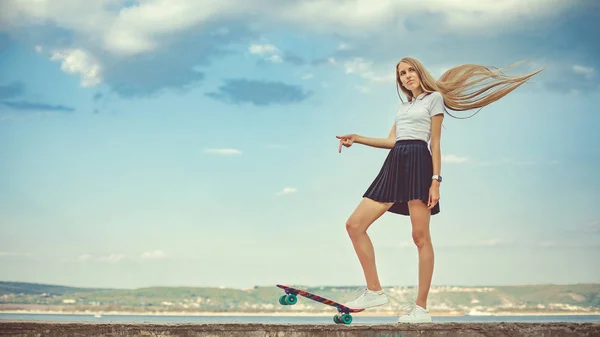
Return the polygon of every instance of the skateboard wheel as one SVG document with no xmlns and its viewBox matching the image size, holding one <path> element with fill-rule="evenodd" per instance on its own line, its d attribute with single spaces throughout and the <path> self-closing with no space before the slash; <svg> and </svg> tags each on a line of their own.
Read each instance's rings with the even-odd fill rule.
<svg viewBox="0 0 600 337">
<path fill-rule="evenodd" d="M 336 315 L 333 318 L 334 322 L 337 324 L 341 324 L 342 322 L 339 317 L 340 316 Z"/>
<path fill-rule="evenodd" d="M 286 300 L 286 295 L 282 295 L 281 297 L 280 295 L 279 302 L 282 305 L 287 305 Z"/>
<path fill-rule="evenodd" d="M 286 304 L 291 305 L 295 304 L 297 301 L 296 295 L 292 294 L 288 294 L 285 299 Z"/>
<path fill-rule="evenodd" d="M 352 321 L 352 316 L 349 314 L 343 314 L 340 319 L 342 323 L 346 324 L 350 324 Z"/>
</svg>

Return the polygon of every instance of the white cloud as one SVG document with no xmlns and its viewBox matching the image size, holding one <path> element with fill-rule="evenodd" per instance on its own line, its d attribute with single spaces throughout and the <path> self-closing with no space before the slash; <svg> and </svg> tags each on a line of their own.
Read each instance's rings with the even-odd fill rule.
<svg viewBox="0 0 600 337">
<path fill-rule="evenodd" d="M 93 255 L 86 253 L 82 253 L 77 257 L 75 261 L 80 262 L 86 262 L 90 261 L 103 262 L 116 263 L 121 262 L 128 258 L 128 255 L 115 253 L 103 256 L 94 257 Z M 164 251 L 160 250 L 152 250 L 150 251 L 144 252 L 140 255 L 140 259 L 145 260 L 162 259 L 167 257 L 167 255 Z"/>
<path fill-rule="evenodd" d="M 465 248 L 486 247 L 490 247 L 511 246 L 516 244 L 515 241 L 497 238 L 492 238 L 490 239 L 471 240 L 466 242 L 462 242 L 442 243 L 436 245 L 442 248 Z"/>
<path fill-rule="evenodd" d="M 279 53 L 279 49 L 275 46 L 270 44 L 251 44 L 249 48 L 249 52 L 252 54 L 257 54 L 262 55 L 267 54 L 271 55 L 272 54 L 277 54 Z"/>
<path fill-rule="evenodd" d="M 561 162 L 557 160 L 546 159 L 530 160 L 523 160 L 511 158 L 499 158 L 499 159 L 487 161 L 475 161 L 468 158 L 468 162 L 478 165 L 484 166 L 497 165 L 495 166 L 503 165 L 522 166 L 545 165 L 556 165 Z"/>
<path fill-rule="evenodd" d="M 92 255 L 85 253 L 78 256 L 77 261 L 85 262 L 91 259 L 92 257 Z"/>
<path fill-rule="evenodd" d="M 382 71 L 381 73 L 377 73 L 374 69 L 375 67 L 372 61 L 368 61 L 360 57 L 356 57 L 347 61 L 343 65 L 344 73 L 347 75 L 354 75 L 366 80 L 364 84 L 354 86 L 363 93 L 368 93 L 372 84 L 377 83 L 382 83 L 393 84 L 395 81 L 395 74 L 393 70 Z M 338 64 L 332 57 L 329 62 L 329 63 L 337 66 Z"/>
<path fill-rule="evenodd" d="M 163 0 L 147 0 L 138 5 L 122 9 L 114 14 L 109 18 L 110 24 L 103 34 L 104 38 L 105 48 L 112 52 L 127 55 L 136 54 L 153 50 L 159 46 L 162 38 L 186 30 L 222 15 L 230 15 L 236 13 L 235 1 L 222 0 L 218 1 L 206 1 L 184 0 L 175 1 Z M 244 3 L 239 3 L 240 10 L 244 8 Z"/>
<path fill-rule="evenodd" d="M 6 251 L 0 251 L 0 258 L 3 257 L 27 257 L 31 255 L 28 253 L 9 252 Z"/>
<path fill-rule="evenodd" d="M 573 71 L 577 74 L 583 75 L 584 77 L 588 79 L 592 78 L 595 72 L 595 69 L 590 67 L 586 67 L 579 65 L 574 65 L 573 67 Z"/>
<path fill-rule="evenodd" d="M 267 56 L 266 60 L 273 63 L 281 63 L 283 62 L 283 58 L 279 55 L 272 55 L 268 57 Z"/>
<path fill-rule="evenodd" d="M 348 44 L 343 42 L 339 44 L 337 49 L 340 50 L 347 50 L 351 49 L 351 46 Z"/>
<path fill-rule="evenodd" d="M 445 163 L 456 164 L 460 164 L 465 163 L 469 161 L 469 158 L 464 156 L 459 156 L 451 154 L 446 154 L 448 155 L 442 155 L 442 162 Z"/>
<path fill-rule="evenodd" d="M 279 192 L 276 193 L 277 196 L 287 195 L 289 194 L 296 193 L 298 189 L 290 187 L 285 187 L 284 189 Z"/>
<path fill-rule="evenodd" d="M 309 74 L 305 74 L 301 76 L 302 81 L 303 80 L 307 80 L 312 78 L 315 76 L 311 73 L 307 73 Z"/>
<path fill-rule="evenodd" d="M 242 154 L 242 152 L 236 149 L 228 148 L 222 148 L 220 149 L 209 149 L 205 150 L 205 152 L 210 154 L 225 155 L 238 155 Z"/>
<path fill-rule="evenodd" d="M 360 91 L 364 94 L 368 94 L 370 91 L 370 87 L 363 85 L 355 85 L 355 88 Z"/>
<path fill-rule="evenodd" d="M 367 71 L 371 68 L 372 64 L 372 62 L 365 61 L 364 59 L 360 58 L 355 58 L 351 60 L 346 62 L 345 61 L 344 68 L 346 74 L 351 74 L 356 73 L 361 74 Z"/>
<path fill-rule="evenodd" d="M 544 248 L 568 248 L 572 249 L 589 248 L 600 248 L 600 242 L 586 243 L 568 241 L 570 242 L 543 241 L 541 242 L 537 242 L 526 245 L 527 244 L 523 244 L 524 246 Z"/>
<path fill-rule="evenodd" d="M 140 256 L 144 259 L 161 259 L 166 257 L 167 256 L 163 251 L 159 250 L 154 250 L 152 251 L 145 252 Z"/>
<path fill-rule="evenodd" d="M 259 0 L 255 1 L 235 0 L 177 0 L 145 0 L 124 8 L 124 0 L 85 1 L 77 0 L 2 0 L 0 7 L 0 30 L 9 30 L 47 23 L 71 33 L 74 43 L 70 49 L 54 52 L 52 58 L 62 60 L 63 71 L 82 75 L 82 85 L 89 86 L 100 83 L 104 57 L 120 56 L 125 57 L 167 48 L 171 37 L 195 29 L 208 29 L 206 25 L 222 22 L 244 21 L 251 17 L 254 25 L 268 29 L 272 27 L 300 28 L 309 33 L 365 38 L 386 31 L 401 35 L 407 33 L 404 25 L 398 23 L 425 13 L 442 14 L 444 18 L 439 25 L 427 27 L 450 33 L 473 34 L 487 34 L 491 31 L 519 29 L 520 25 L 511 24 L 524 19 L 531 20 L 559 13 L 570 2 L 555 0 L 515 0 L 493 1 L 467 0 L 434 0 L 423 2 L 404 0 L 358 0 L 341 2 L 337 0 L 309 1 L 297 1 Z M 370 68 L 357 71 L 359 75 L 372 82 L 384 82 L 393 81 L 393 71 L 385 71 L 382 76 Z M 282 62 L 283 58 L 278 49 L 271 45 L 252 45 L 250 51 L 267 53 L 266 60 L 273 62 Z M 211 34 L 228 34 L 227 28 L 211 27 Z M 87 42 L 100 50 L 93 55 L 84 46 Z M 582 67 L 573 69 L 588 76 L 591 68 Z M 344 51 L 351 46 L 343 41 L 337 48 Z"/>
<path fill-rule="evenodd" d="M 365 60 L 362 58 L 358 57 L 350 60 L 344 63 L 344 72 L 347 74 L 355 74 L 370 82 L 394 83 L 395 79 L 395 74 L 393 70 L 385 71 L 381 74 L 377 74 L 373 69 L 374 67 L 373 62 Z"/>
<path fill-rule="evenodd" d="M 283 58 L 282 58 L 280 50 L 275 46 L 271 44 L 251 44 L 248 51 L 252 54 L 263 56 L 267 61 L 275 63 L 279 63 L 283 62 Z"/>
<path fill-rule="evenodd" d="M 81 85 L 85 87 L 95 86 L 101 82 L 101 67 L 90 54 L 81 49 L 68 49 L 64 50 L 59 50 L 52 53 L 51 60 L 61 60 L 61 68 L 64 72 L 78 74 L 81 76 Z"/>
<path fill-rule="evenodd" d="M 107 256 L 100 257 L 98 260 L 104 262 L 109 262 L 116 263 L 121 261 L 126 258 L 126 255 L 122 254 L 114 254 L 114 253 Z"/>
<path fill-rule="evenodd" d="M 600 243 L 563 242 L 557 241 L 545 241 L 523 240 L 515 240 L 500 238 L 489 238 L 487 239 L 475 239 L 466 241 L 454 242 L 448 242 L 438 241 L 434 244 L 434 248 L 447 249 L 470 249 L 481 248 L 485 249 L 492 248 L 512 249 L 519 248 L 523 248 L 527 249 L 534 248 L 596 248 L 600 247 Z M 411 241 L 405 241 L 386 248 L 413 248 L 415 244 Z"/>
<path fill-rule="evenodd" d="M 54 22 L 56 26 L 75 31 L 83 36 L 102 43 L 104 48 L 109 52 L 128 55 L 153 50 L 159 46 L 165 37 L 217 20 L 241 20 L 251 17 L 259 24 L 290 25 L 313 31 L 335 34 L 367 36 L 374 31 L 380 30 L 384 26 L 400 33 L 405 29 L 396 23 L 420 13 L 442 13 L 446 16 L 444 29 L 457 30 L 472 34 L 482 33 L 491 29 L 511 29 L 511 22 L 557 14 L 569 3 L 557 0 L 529 0 L 525 3 L 521 0 L 488 1 L 472 0 L 435 0 L 424 2 L 417 2 L 406 0 L 359 0 L 343 2 L 336 0 L 283 2 L 276 0 L 245 1 L 241 0 L 180 0 L 176 1 L 162 0 L 145 0 L 136 5 L 118 9 L 123 2 L 118 0 L 98 1 L 63 0 L 44 1 L 28 0 L 3 0 L 0 15 L 1 28 L 26 26 L 44 22 Z M 347 44 L 341 43 L 341 49 L 348 48 Z"/>
</svg>

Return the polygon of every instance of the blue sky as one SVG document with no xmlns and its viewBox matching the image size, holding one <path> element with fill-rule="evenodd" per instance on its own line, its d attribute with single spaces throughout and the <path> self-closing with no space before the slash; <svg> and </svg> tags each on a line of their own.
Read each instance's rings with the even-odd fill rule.
<svg viewBox="0 0 600 337">
<path fill-rule="evenodd" d="M 510 71 L 515 74 L 547 67 L 533 80 L 468 120 L 445 118 L 442 140 L 441 214 L 432 217 L 432 234 L 436 258 L 433 285 L 489 285 L 600 282 L 597 261 L 600 251 L 599 179 L 600 151 L 599 147 L 600 51 L 592 36 L 598 36 L 598 5 L 588 1 L 499 1 L 430 2 L 384 1 L 260 2 L 224 1 L 215 7 L 193 0 L 171 2 L 107 0 L 84 4 L 74 0 L 2 2 L 0 10 L 0 280 L 105 287 L 135 287 L 170 285 L 246 287 L 279 283 L 318 285 L 363 285 L 362 271 L 345 231 L 345 222 L 378 171 L 387 151 L 357 145 L 338 154 L 336 135 L 352 133 L 384 138 L 389 132 L 399 100 L 393 80 L 395 63 L 404 56 L 418 57 L 435 77 L 452 66 L 470 62 L 502 67 L 521 60 L 529 61 Z M 370 229 L 383 286 L 417 284 L 417 258 L 408 218 L 386 213 Z"/>
</svg>

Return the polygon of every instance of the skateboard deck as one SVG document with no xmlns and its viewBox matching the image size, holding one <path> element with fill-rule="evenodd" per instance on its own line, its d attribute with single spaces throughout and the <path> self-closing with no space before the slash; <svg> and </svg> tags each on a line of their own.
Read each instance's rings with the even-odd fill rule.
<svg viewBox="0 0 600 337">
<path fill-rule="evenodd" d="M 342 304 L 337 302 L 301 289 L 296 288 L 280 284 L 275 285 L 284 290 L 287 295 L 282 295 L 279 299 L 279 303 L 282 305 L 293 305 L 297 303 L 297 295 L 299 295 L 317 302 L 334 307 L 339 311 L 333 318 L 336 324 L 350 324 L 352 321 L 351 313 L 355 313 L 364 311 L 364 308 L 350 308 Z"/>
</svg>

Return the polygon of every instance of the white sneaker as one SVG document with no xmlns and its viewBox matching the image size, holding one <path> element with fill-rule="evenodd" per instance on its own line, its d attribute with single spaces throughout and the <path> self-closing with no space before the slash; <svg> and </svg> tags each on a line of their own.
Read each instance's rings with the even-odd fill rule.
<svg viewBox="0 0 600 337">
<path fill-rule="evenodd" d="M 398 318 L 398 323 L 427 323 L 432 322 L 432 318 L 427 310 L 417 305 L 415 305 L 412 309 L 403 315 Z"/>
<path fill-rule="evenodd" d="M 345 306 L 355 309 L 360 308 L 366 308 L 384 305 L 389 302 L 387 296 L 383 291 L 374 291 L 364 288 L 358 295 L 354 300 L 344 303 Z"/>
</svg>

